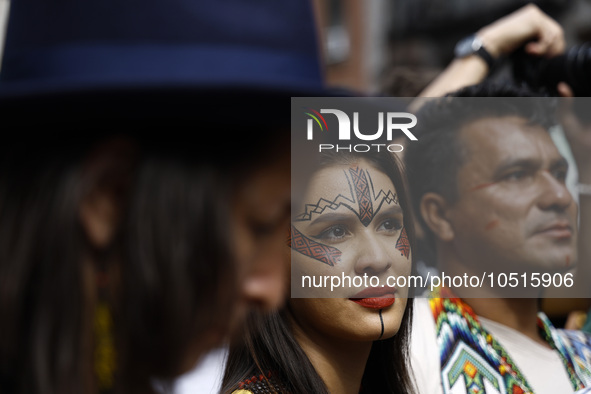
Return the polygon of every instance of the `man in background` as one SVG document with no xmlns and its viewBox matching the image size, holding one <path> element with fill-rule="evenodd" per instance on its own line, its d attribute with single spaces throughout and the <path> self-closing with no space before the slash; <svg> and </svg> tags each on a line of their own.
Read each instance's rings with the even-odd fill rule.
<svg viewBox="0 0 591 394">
<path fill-rule="evenodd" d="M 550 138 L 548 128 L 553 125 L 552 108 L 544 98 L 533 98 L 531 92 L 506 85 L 483 84 L 466 87 L 445 99 L 429 101 L 422 106 L 418 117 L 417 142 L 409 145 L 405 156 L 415 210 L 434 248 L 439 271 L 451 277 L 492 273 L 492 282 L 486 275 L 481 286 L 451 287 L 449 283 L 438 289 L 428 299 L 417 299 L 411 351 L 417 385 L 420 393 L 492 393 L 539 393 L 574 392 L 591 384 L 589 352 L 591 340 L 581 333 L 556 330 L 540 309 L 541 285 L 533 287 L 522 282 L 515 287 L 497 285 L 498 274 L 530 277 L 530 273 L 564 275 L 577 261 L 577 206 L 565 184 L 568 165 Z"/>
</svg>

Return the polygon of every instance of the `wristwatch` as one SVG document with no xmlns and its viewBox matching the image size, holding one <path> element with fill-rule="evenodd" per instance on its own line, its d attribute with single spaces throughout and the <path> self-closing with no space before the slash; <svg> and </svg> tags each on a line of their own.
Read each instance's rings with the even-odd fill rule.
<svg viewBox="0 0 591 394">
<path fill-rule="evenodd" d="M 456 44 L 455 48 L 454 53 L 457 58 L 463 58 L 474 54 L 480 56 L 487 64 L 490 71 L 495 64 L 495 60 L 489 52 L 484 48 L 482 41 L 475 33 L 469 36 L 462 39 Z"/>
</svg>

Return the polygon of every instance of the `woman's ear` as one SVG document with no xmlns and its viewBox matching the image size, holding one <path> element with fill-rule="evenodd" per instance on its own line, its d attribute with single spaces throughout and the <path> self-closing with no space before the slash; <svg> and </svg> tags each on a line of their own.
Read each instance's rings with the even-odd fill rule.
<svg viewBox="0 0 591 394">
<path fill-rule="evenodd" d="M 95 247 L 100 249 L 109 245 L 112 240 L 119 221 L 120 214 L 119 203 L 115 200 L 115 196 L 107 190 L 102 189 L 93 191 L 87 194 L 82 200 L 79 211 L 80 218 L 82 225 L 91 244 Z"/>
<path fill-rule="evenodd" d="M 79 209 L 79 218 L 88 239 L 93 246 L 100 249 L 108 246 L 112 241 L 118 227 L 128 195 L 132 172 L 135 167 L 136 149 L 134 143 L 128 139 L 120 137 L 116 137 L 98 146 L 86 161 L 83 172 L 86 186 L 84 190 Z"/>
<path fill-rule="evenodd" d="M 448 204 L 444 197 L 436 193 L 429 192 L 422 197 L 420 205 L 420 212 L 426 224 L 438 239 L 445 242 L 453 241 L 454 236 L 453 227 L 448 219 Z"/>
</svg>

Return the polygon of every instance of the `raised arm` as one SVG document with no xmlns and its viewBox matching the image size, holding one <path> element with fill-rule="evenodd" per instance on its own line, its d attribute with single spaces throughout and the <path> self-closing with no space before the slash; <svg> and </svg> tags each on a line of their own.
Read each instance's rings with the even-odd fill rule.
<svg viewBox="0 0 591 394">
<path fill-rule="evenodd" d="M 476 34 L 481 41 L 484 48 L 493 59 L 499 59 L 512 53 L 525 44 L 525 51 L 530 55 L 551 57 L 562 53 L 565 48 L 565 43 L 563 29 L 558 23 L 533 4 L 529 4 L 498 20 L 480 29 Z M 420 93 L 418 97 L 441 97 L 448 93 L 483 81 L 490 71 L 487 63 L 478 53 L 454 59 L 440 75 Z"/>
</svg>

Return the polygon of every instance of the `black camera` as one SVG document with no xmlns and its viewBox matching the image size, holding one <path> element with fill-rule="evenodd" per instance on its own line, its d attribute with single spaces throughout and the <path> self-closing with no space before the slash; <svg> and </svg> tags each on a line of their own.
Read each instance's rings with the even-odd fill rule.
<svg viewBox="0 0 591 394">
<path fill-rule="evenodd" d="M 550 58 L 542 58 L 526 54 L 522 48 L 513 55 L 513 75 L 516 81 L 525 83 L 535 89 L 544 89 L 550 94 L 557 95 L 556 87 L 559 82 L 566 82 L 571 88 L 575 96 L 582 97 L 587 97 L 591 96 L 591 43 L 584 43 L 570 48 L 564 54 Z"/>
</svg>

